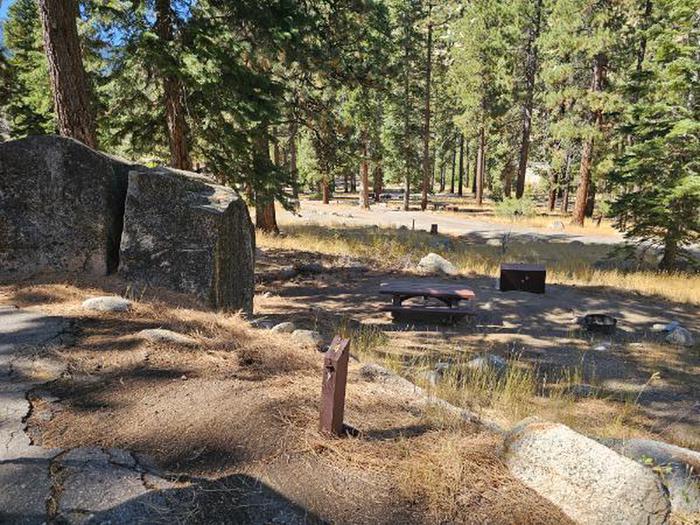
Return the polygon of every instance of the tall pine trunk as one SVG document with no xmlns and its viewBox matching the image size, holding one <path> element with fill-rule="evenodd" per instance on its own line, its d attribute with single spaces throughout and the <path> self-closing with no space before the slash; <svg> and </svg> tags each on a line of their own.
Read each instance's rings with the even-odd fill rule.
<svg viewBox="0 0 700 525">
<path fill-rule="evenodd" d="M 541 18 L 542 4 L 542 0 L 536 0 L 533 25 L 529 28 L 526 48 L 525 81 L 525 94 L 522 109 L 522 119 L 521 140 L 518 169 L 516 181 L 516 198 L 520 199 L 524 193 L 526 172 L 529 152 L 533 104 L 535 84 L 538 66 L 538 59 L 537 38 L 539 37 Z"/>
<path fill-rule="evenodd" d="M 87 77 L 83 65 L 79 38 L 77 30 L 78 4 L 77 0 L 39 0 L 40 17 L 42 21 L 44 46 L 46 54 L 59 133 L 64 136 L 71 137 L 93 148 L 97 148 L 96 127 L 95 120 L 90 101 L 90 94 Z"/>
<path fill-rule="evenodd" d="M 422 187 L 421 210 L 426 210 L 428 202 L 428 190 L 431 173 L 430 150 L 430 132 L 431 110 L 430 104 L 431 96 L 432 55 L 432 32 L 433 28 L 431 18 L 432 4 L 429 0 L 428 8 L 427 52 L 425 74 L 424 119 L 423 134 L 423 172 Z"/>
<path fill-rule="evenodd" d="M 404 184 L 404 190 L 403 207 L 404 211 L 408 211 L 410 206 L 410 193 L 411 189 L 410 178 L 410 174 L 407 173 L 405 177 Z"/>
<path fill-rule="evenodd" d="M 451 176 L 450 189 L 450 193 L 453 194 L 455 193 L 455 186 L 456 164 L 456 150 L 453 144 L 451 151 L 452 155 Z"/>
<path fill-rule="evenodd" d="M 485 172 L 485 130 L 483 125 L 479 127 L 478 140 L 477 165 L 477 170 L 475 179 L 476 187 L 476 198 L 477 204 L 481 206 L 483 202 L 484 170 Z"/>
<path fill-rule="evenodd" d="M 186 119 L 184 96 L 184 90 L 180 81 L 172 72 L 162 71 L 163 96 L 166 113 L 166 122 L 168 134 L 170 157 L 170 165 L 176 169 L 190 170 L 192 166 L 189 150 L 189 131 Z M 155 4 L 156 14 L 156 33 L 164 46 L 173 40 L 174 30 L 174 14 L 171 7 L 170 0 L 156 0 Z"/>
<path fill-rule="evenodd" d="M 591 137 L 584 141 L 581 159 L 579 178 L 579 184 L 577 189 L 575 205 L 572 217 L 572 223 L 583 227 L 585 217 L 589 190 L 591 182 L 591 176 L 594 147 L 594 139 Z M 605 78 L 606 58 L 602 53 L 596 56 L 594 60 L 593 75 L 591 85 L 591 92 L 597 92 L 602 91 Z M 603 117 L 601 109 L 597 109 L 593 112 L 592 121 L 595 131 L 601 131 Z"/>
<path fill-rule="evenodd" d="M 329 178 L 328 174 L 324 174 L 321 179 L 322 199 L 323 204 L 329 204 L 330 196 L 330 187 Z"/>
<path fill-rule="evenodd" d="M 268 233 L 280 233 L 276 221 L 275 203 L 274 195 L 270 195 L 262 188 L 266 186 L 262 181 L 269 176 L 272 169 L 272 163 L 270 159 L 269 144 L 269 136 L 266 124 L 261 124 L 256 131 L 253 141 L 254 150 L 253 165 L 254 171 L 258 180 L 258 187 L 255 192 L 256 224 L 256 228 Z"/>
<path fill-rule="evenodd" d="M 464 135 L 460 133 L 459 150 L 458 187 L 457 192 L 460 197 L 463 196 L 464 167 Z"/>
<path fill-rule="evenodd" d="M 299 182 L 298 177 L 297 154 L 297 146 L 296 142 L 297 136 L 297 127 L 296 122 L 292 123 L 290 128 L 289 149 L 289 166 L 292 183 L 293 198 L 298 199 L 299 195 Z"/>
<path fill-rule="evenodd" d="M 369 192 L 369 147 L 366 133 L 363 133 L 362 146 L 362 159 L 360 169 L 360 180 L 359 203 L 360 208 L 370 209 Z"/>
<path fill-rule="evenodd" d="M 373 189 L 375 203 L 380 201 L 380 196 L 383 191 L 383 169 L 380 162 L 378 162 L 375 167 L 373 173 Z"/>
</svg>

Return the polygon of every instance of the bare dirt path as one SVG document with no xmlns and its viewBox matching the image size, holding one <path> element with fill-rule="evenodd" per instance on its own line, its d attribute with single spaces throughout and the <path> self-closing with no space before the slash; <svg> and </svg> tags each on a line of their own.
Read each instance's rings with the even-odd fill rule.
<svg viewBox="0 0 700 525">
<path fill-rule="evenodd" d="M 302 200 L 297 215 L 280 209 L 279 217 L 282 224 L 307 224 L 360 226 L 399 227 L 413 228 L 429 231 L 432 224 L 438 224 L 440 232 L 453 235 L 476 235 L 487 239 L 492 238 L 497 239 L 508 233 L 514 238 L 526 236 L 541 236 L 548 239 L 562 241 L 578 241 L 588 244 L 620 244 L 623 240 L 622 234 L 606 232 L 602 234 L 592 233 L 580 233 L 567 231 L 565 224 L 563 230 L 547 228 L 540 228 L 525 226 L 516 222 L 506 223 L 476 219 L 474 214 L 433 211 L 400 211 L 396 202 L 373 204 L 370 210 L 364 210 L 347 201 L 332 201 L 328 206 L 319 201 Z M 552 222 L 559 220 L 552 217 Z"/>
</svg>

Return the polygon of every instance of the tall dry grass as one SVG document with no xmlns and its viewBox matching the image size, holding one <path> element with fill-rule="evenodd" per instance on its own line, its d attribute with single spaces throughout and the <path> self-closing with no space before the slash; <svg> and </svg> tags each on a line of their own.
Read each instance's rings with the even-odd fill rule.
<svg viewBox="0 0 700 525">
<path fill-rule="evenodd" d="M 508 242 L 504 245 L 494 246 L 453 237 L 439 239 L 425 232 L 372 228 L 333 228 L 315 225 L 290 225 L 285 228 L 285 236 L 259 235 L 259 245 L 264 247 L 310 251 L 333 255 L 350 255 L 370 261 L 376 266 L 386 269 L 407 268 L 416 263 L 428 252 L 438 253 L 456 265 L 462 273 L 497 276 L 501 262 L 512 261 L 546 264 L 549 283 L 585 286 L 601 286 L 655 296 L 681 303 L 700 304 L 700 275 L 684 273 L 662 273 L 643 267 L 635 271 L 624 271 L 620 269 L 600 269 L 593 266 L 595 262 L 606 258 L 613 247 L 605 245 L 587 245 L 537 240 Z"/>
</svg>

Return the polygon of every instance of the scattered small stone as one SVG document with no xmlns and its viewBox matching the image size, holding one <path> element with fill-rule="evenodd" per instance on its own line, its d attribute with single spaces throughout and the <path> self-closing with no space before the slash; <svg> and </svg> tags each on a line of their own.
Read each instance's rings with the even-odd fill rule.
<svg viewBox="0 0 700 525">
<path fill-rule="evenodd" d="M 651 330 L 653 332 L 659 333 L 662 332 L 672 332 L 681 325 L 675 320 L 669 323 L 656 323 L 652 325 Z"/>
<path fill-rule="evenodd" d="M 669 343 L 683 346 L 690 347 L 694 346 L 695 342 L 694 338 L 690 331 L 680 326 L 678 326 L 666 336 L 665 340 Z"/>
<path fill-rule="evenodd" d="M 147 341 L 155 343 L 173 343 L 188 346 L 193 346 L 197 344 L 196 340 L 186 335 L 182 334 L 166 329 L 157 328 L 159 329 L 145 329 L 137 333 L 137 336 Z"/>
<path fill-rule="evenodd" d="M 131 301 L 119 296 L 101 296 L 87 299 L 82 303 L 82 307 L 91 310 L 105 312 L 123 312 L 129 310 L 131 306 Z"/>
<path fill-rule="evenodd" d="M 492 354 L 486 354 L 486 355 L 477 357 L 469 361 L 466 365 L 467 368 L 481 371 L 494 370 L 498 373 L 501 373 L 505 371 L 508 365 L 505 359 L 499 356 Z"/>
<path fill-rule="evenodd" d="M 283 322 L 277 324 L 270 329 L 272 332 L 279 333 L 293 333 L 296 329 L 296 325 L 292 322 Z"/>
<path fill-rule="evenodd" d="M 181 377 L 181 380 L 186 381 L 188 378 L 184 373 Z"/>
<path fill-rule="evenodd" d="M 422 258 L 418 264 L 417 269 L 420 273 L 429 274 L 437 274 L 456 275 L 459 273 L 456 267 L 450 262 L 439 255 L 434 253 L 430 253 Z"/>
<path fill-rule="evenodd" d="M 607 342 L 596 345 L 593 349 L 595 351 L 609 351 L 611 347 L 611 343 Z"/>
<path fill-rule="evenodd" d="M 486 241 L 486 246 L 501 247 L 502 245 L 502 239 L 491 238 Z"/>
<path fill-rule="evenodd" d="M 296 329 L 292 333 L 292 340 L 305 346 L 311 346 L 317 348 L 317 349 L 321 347 L 324 341 L 323 337 L 319 332 L 311 330 Z"/>
</svg>

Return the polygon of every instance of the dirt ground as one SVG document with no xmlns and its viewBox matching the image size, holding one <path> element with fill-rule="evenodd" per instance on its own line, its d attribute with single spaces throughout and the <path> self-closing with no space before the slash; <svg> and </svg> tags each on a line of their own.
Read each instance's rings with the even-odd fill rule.
<svg viewBox="0 0 700 525">
<path fill-rule="evenodd" d="M 321 353 L 290 344 L 287 337 L 256 329 L 237 316 L 212 313 L 182 296 L 150 290 L 126 313 L 94 313 L 79 307 L 86 297 L 127 291 L 126 284 L 114 277 L 92 282 L 54 276 L 1 285 L 0 303 L 65 317 L 72 322 L 73 341 L 60 347 L 26 349 L 49 353 L 69 363 L 63 378 L 35 389 L 28 395 L 33 407 L 26 425 L 35 445 L 69 447 L 83 446 L 118 447 L 149 456 L 171 473 L 175 485 L 167 491 L 178 514 L 164 514 L 164 523 L 425 523 L 448 522 L 479 523 L 568 523 L 563 513 L 512 478 L 498 456 L 501 437 L 423 406 L 359 375 L 359 362 L 351 362 L 346 421 L 360 431 L 358 436 L 341 439 L 328 438 L 317 432 Z M 140 329 L 157 327 L 167 328 L 194 336 L 199 341 L 195 347 L 147 343 L 134 336 Z"/>
<path fill-rule="evenodd" d="M 420 278 L 412 273 L 375 271 L 370 261 L 355 261 L 350 256 L 338 257 L 298 251 L 262 250 L 258 258 L 260 270 L 274 275 L 294 264 L 301 267 L 322 263 L 323 271 L 301 273 L 292 279 L 271 280 L 260 285 L 256 305 L 256 313 L 272 321 L 292 320 L 306 328 L 317 328 L 329 335 L 347 320 L 366 326 L 377 326 L 390 337 L 376 352 L 380 354 L 399 356 L 407 375 L 415 377 L 416 362 L 426 366 L 443 361 L 463 361 L 470 356 L 488 352 L 535 367 L 543 380 L 559 378 L 564 371 L 575 372 L 581 384 L 595 385 L 597 395 L 593 398 L 583 398 L 566 407 L 566 423 L 585 431 L 607 437 L 615 433 L 656 438 L 700 450 L 700 353 L 697 348 L 676 347 L 665 343 L 662 335 L 649 331 L 653 324 L 676 320 L 696 334 L 700 329 L 696 305 L 647 298 L 633 292 L 614 291 L 601 287 L 562 285 L 548 285 L 545 295 L 516 292 L 502 293 L 497 290 L 495 279 L 481 276 L 459 277 L 459 282 L 476 291 L 475 319 L 453 326 L 409 326 L 395 323 L 379 309 L 388 300 L 377 294 L 380 282 L 400 278 Z M 618 318 L 618 330 L 614 336 L 593 336 L 580 330 L 574 321 L 577 316 L 593 312 L 608 313 Z M 534 399 L 531 408 L 511 414 L 518 419 L 534 412 L 562 419 L 562 413 L 551 414 Z M 628 425 L 619 425 L 619 412 L 635 406 Z M 466 400 L 467 407 L 480 409 Z"/>
</svg>

